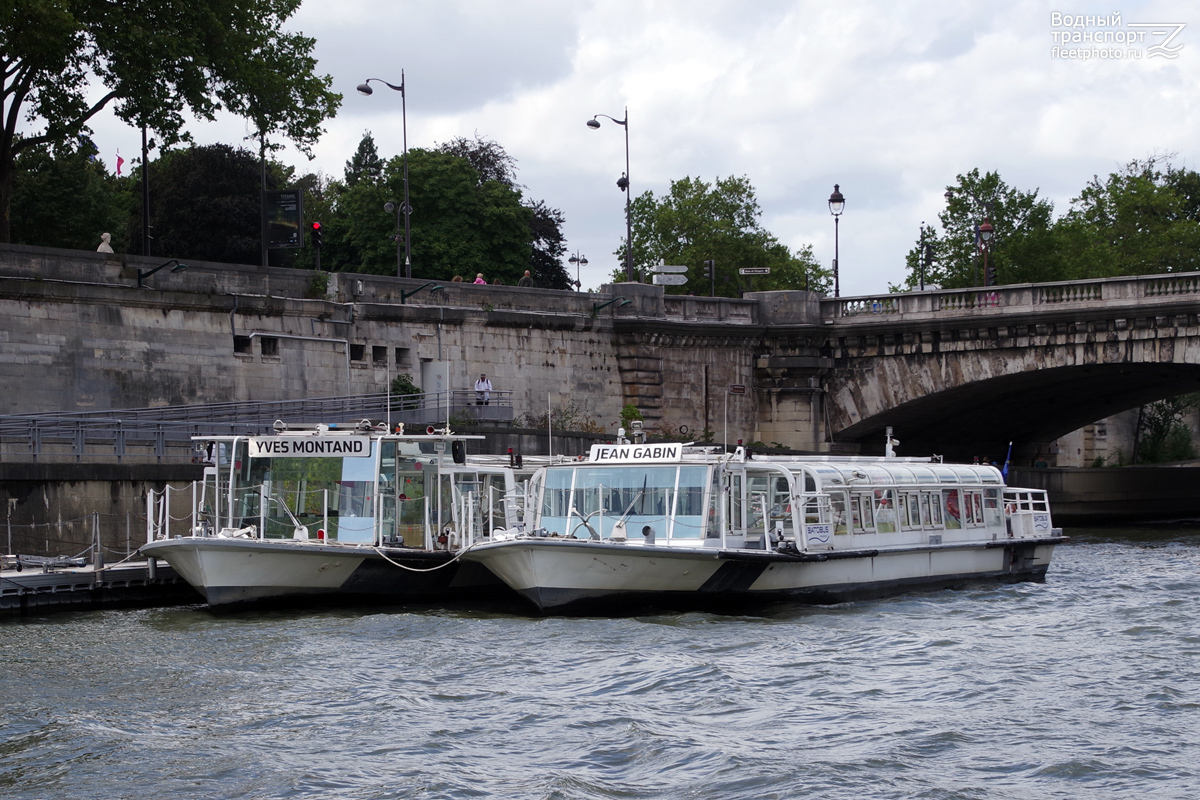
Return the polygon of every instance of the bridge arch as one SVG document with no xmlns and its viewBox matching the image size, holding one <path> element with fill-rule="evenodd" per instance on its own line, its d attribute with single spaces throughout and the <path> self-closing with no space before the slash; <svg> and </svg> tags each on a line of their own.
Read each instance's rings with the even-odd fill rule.
<svg viewBox="0 0 1200 800">
<path fill-rule="evenodd" d="M 1200 390 L 1200 332 L 1194 299 L 1186 306 L 1076 309 L 1070 314 L 1053 312 L 1010 318 L 964 320 L 882 335 L 863 329 L 830 338 L 833 368 L 826 377 L 828 430 L 833 441 L 861 443 L 868 452 L 882 448 L 884 428 L 891 426 L 909 455 L 937 452 L 961 459 L 986 450 L 1002 454 L 1009 441 L 1034 449 L 1101 418 L 1153 401 Z"/>
</svg>

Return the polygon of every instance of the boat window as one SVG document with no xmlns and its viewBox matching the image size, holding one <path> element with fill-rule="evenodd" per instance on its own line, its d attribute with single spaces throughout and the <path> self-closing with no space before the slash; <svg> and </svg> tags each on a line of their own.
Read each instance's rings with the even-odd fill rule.
<svg viewBox="0 0 1200 800">
<path fill-rule="evenodd" d="M 934 492 L 922 492 L 920 496 L 921 510 L 921 525 L 925 528 L 941 528 L 943 524 L 942 506 L 940 493 Z"/>
<path fill-rule="evenodd" d="M 747 498 L 748 502 L 747 515 L 747 530 L 761 533 L 764 529 L 764 521 L 769 511 L 770 506 L 769 487 L 769 479 L 767 475 L 747 475 Z"/>
<path fill-rule="evenodd" d="M 565 534 L 566 519 L 570 506 L 572 480 L 575 474 L 573 469 L 550 469 L 545 474 L 545 484 L 542 492 L 541 525 L 551 532 L 561 534 Z"/>
<path fill-rule="evenodd" d="M 776 476 L 772 482 L 772 493 L 768 528 L 774 530 L 777 522 L 783 522 L 785 530 L 791 527 L 790 519 L 792 515 L 790 482 L 786 476 Z"/>
<path fill-rule="evenodd" d="M 707 511 L 707 525 L 704 538 L 711 539 L 719 539 L 721 522 L 720 518 L 722 498 L 722 482 L 721 471 L 712 470 Z"/>
<path fill-rule="evenodd" d="M 879 533 L 894 533 L 897 529 L 897 520 L 894 496 L 894 489 L 883 489 L 874 491 L 876 528 Z"/>
<path fill-rule="evenodd" d="M 375 471 L 373 458 L 353 458 L 347 457 L 330 461 L 341 461 L 341 477 L 339 484 L 338 522 L 336 536 L 340 542 L 371 543 L 374 538 L 374 487 Z M 372 442 L 371 453 L 375 453 L 378 442 Z"/>
<path fill-rule="evenodd" d="M 903 529 L 917 529 L 921 527 L 919 508 L 919 493 L 898 493 L 897 499 L 900 522 Z"/>
<path fill-rule="evenodd" d="M 704 536 L 705 515 L 703 503 L 708 469 L 702 466 L 680 466 L 673 525 L 670 532 L 671 538 L 698 539 Z"/>
<path fill-rule="evenodd" d="M 966 527 L 973 527 L 977 524 L 977 519 L 974 501 L 976 497 L 975 492 L 963 490 L 962 495 L 963 499 L 962 508 L 963 521 Z"/>
<path fill-rule="evenodd" d="M 426 498 L 431 496 L 436 497 L 435 491 L 427 482 L 436 476 L 436 470 L 428 470 L 420 459 L 414 457 L 401 456 L 397 457 L 395 502 L 397 507 L 397 536 L 402 539 L 404 545 L 412 547 L 430 547 L 432 543 L 426 542 L 425 520 L 426 516 Z"/>
<path fill-rule="evenodd" d="M 1003 523 L 1003 517 L 1000 505 L 999 495 L 1000 491 L 996 488 L 986 488 L 983 495 L 985 525 L 992 527 L 1000 527 Z"/>
<path fill-rule="evenodd" d="M 847 525 L 846 509 L 847 501 L 845 492 L 836 491 L 830 493 L 830 504 L 833 516 L 835 535 L 842 534 L 847 534 L 848 530 Z"/>
<path fill-rule="evenodd" d="M 874 493 L 857 493 L 851 496 L 851 504 L 853 528 L 855 533 L 874 532 L 875 527 L 874 514 Z"/>
<path fill-rule="evenodd" d="M 729 505 L 729 528 L 731 533 L 739 534 L 744 531 L 745 525 L 743 495 L 744 485 L 744 476 L 740 473 L 732 473 L 730 480 Z"/>
<path fill-rule="evenodd" d="M 945 510 L 945 528 L 950 529 L 958 529 L 962 527 L 962 514 L 958 489 L 947 489 L 942 491 L 943 501 L 942 505 Z"/>
<path fill-rule="evenodd" d="M 372 443 L 371 457 L 291 457 L 242 459 L 249 462 L 244 481 L 239 487 L 240 525 L 259 524 L 260 511 L 263 518 L 263 536 L 267 538 L 293 538 L 298 524 L 309 528 L 314 539 L 318 528 L 326 528 L 327 538 L 343 541 L 370 543 L 374 536 L 374 492 L 376 443 Z"/>
<path fill-rule="evenodd" d="M 636 534 L 664 538 L 668 535 L 668 519 L 675 528 L 671 535 L 682 538 L 700 538 L 703 534 L 704 511 L 703 494 L 708 481 L 709 468 L 705 466 L 595 466 L 547 469 L 540 525 L 552 533 L 580 538 L 610 538 L 616 524 L 624 519 L 628 538 L 636 540 Z"/>
</svg>

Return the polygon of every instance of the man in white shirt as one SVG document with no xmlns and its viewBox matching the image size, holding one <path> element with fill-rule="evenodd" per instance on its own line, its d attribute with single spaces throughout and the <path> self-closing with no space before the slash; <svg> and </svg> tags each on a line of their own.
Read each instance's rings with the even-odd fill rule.
<svg viewBox="0 0 1200 800">
<path fill-rule="evenodd" d="M 485 374 L 481 374 L 474 387 L 477 397 L 477 404 L 489 405 L 490 393 L 492 390 L 492 384 Z"/>
</svg>

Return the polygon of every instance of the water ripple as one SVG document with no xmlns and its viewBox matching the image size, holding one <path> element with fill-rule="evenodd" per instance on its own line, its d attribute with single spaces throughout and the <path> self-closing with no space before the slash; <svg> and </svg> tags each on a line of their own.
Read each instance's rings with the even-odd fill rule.
<svg viewBox="0 0 1200 800">
<path fill-rule="evenodd" d="M 64 614 L 0 625 L 0 794 L 13 800 L 56 798 L 226 797 L 379 800 L 394 798 L 646 799 L 889 798 L 951 800 L 1183 798 L 1200 794 L 1200 538 L 1174 530 L 1166 534 L 1073 534 L 1075 543 L 1059 549 L 1046 583 L 988 586 L 816 608 L 779 604 L 752 616 L 659 612 L 624 618 L 545 618 L 487 610 L 445 610 L 432 607 L 216 616 L 197 608 Z"/>
</svg>

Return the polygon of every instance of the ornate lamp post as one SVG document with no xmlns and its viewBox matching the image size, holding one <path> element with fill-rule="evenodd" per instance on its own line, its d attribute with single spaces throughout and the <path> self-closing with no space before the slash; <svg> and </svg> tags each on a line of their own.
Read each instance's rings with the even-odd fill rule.
<svg viewBox="0 0 1200 800">
<path fill-rule="evenodd" d="M 926 239 L 927 234 L 933 231 L 922 221 L 921 225 L 920 250 L 918 257 L 919 285 L 919 291 L 924 291 L 925 287 L 924 281 L 927 270 L 930 268 L 933 260 L 933 246 Z"/>
<path fill-rule="evenodd" d="M 580 268 L 587 265 L 589 263 L 586 257 L 577 252 L 568 259 L 569 263 L 577 265 L 577 279 L 575 282 L 575 287 L 578 292 L 581 289 Z"/>
<path fill-rule="evenodd" d="M 589 128 L 598 129 L 602 126 L 598 117 L 604 117 L 625 128 L 626 170 L 617 182 L 618 187 L 626 194 L 626 219 L 627 225 L 626 270 L 627 281 L 635 283 L 632 254 L 631 196 L 629 176 L 629 147 L 628 122 L 628 111 L 626 106 L 625 111 L 625 118 L 620 120 L 605 114 L 598 114 L 586 123 Z"/>
<path fill-rule="evenodd" d="M 835 183 L 835 188 L 828 201 L 829 209 L 835 220 L 835 257 L 833 263 L 833 271 L 835 283 L 835 298 L 840 297 L 839 268 L 839 219 L 844 210 L 845 200 L 840 190 L 840 186 Z"/>
<path fill-rule="evenodd" d="M 974 229 L 975 235 L 974 250 L 975 286 L 989 285 L 989 279 L 987 273 L 988 252 L 990 248 L 990 242 L 994 235 L 994 227 L 990 221 L 992 202 L 982 200 L 973 193 L 968 191 L 967 193 L 976 209 L 983 209 L 984 217 L 982 222 L 976 222 Z M 979 267 L 979 255 L 982 250 L 984 254 L 984 271 L 981 279 Z M 944 195 L 948 205 L 954 198 L 954 189 L 948 189 Z"/>
<path fill-rule="evenodd" d="M 989 272 L 988 259 L 990 247 L 990 242 L 993 238 L 994 228 L 990 221 L 990 217 L 985 217 L 984 221 L 979 225 L 979 235 L 981 240 L 984 260 L 984 267 L 983 271 L 984 279 L 984 285 L 989 286 L 995 283 L 994 276 Z"/>
<path fill-rule="evenodd" d="M 382 83 L 389 88 L 401 93 L 402 101 L 403 166 L 403 201 L 398 213 L 398 233 L 400 225 L 399 217 L 403 216 L 403 233 L 404 255 L 403 269 L 400 263 L 400 250 L 398 241 L 397 254 L 397 277 L 412 278 L 411 265 L 410 218 L 411 208 L 409 201 L 409 183 L 407 153 L 406 114 L 406 102 L 404 73 L 402 69 L 402 79 L 399 87 L 379 79 L 370 78 L 356 88 L 360 94 L 369 96 L 374 92 L 368 84 L 373 81 Z M 386 210 L 391 211 L 393 204 L 384 205 Z"/>
</svg>

